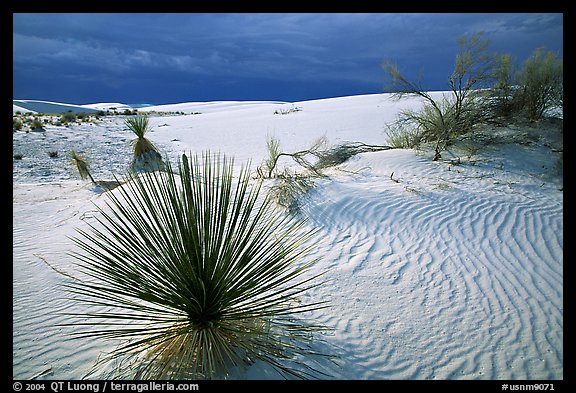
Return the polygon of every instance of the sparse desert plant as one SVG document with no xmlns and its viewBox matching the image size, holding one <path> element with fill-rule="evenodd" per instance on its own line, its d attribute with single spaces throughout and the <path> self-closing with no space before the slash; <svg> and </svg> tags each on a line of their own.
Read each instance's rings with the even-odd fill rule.
<svg viewBox="0 0 576 393">
<path fill-rule="evenodd" d="M 485 39 L 482 33 L 476 33 L 469 36 L 462 36 L 457 39 L 460 49 L 456 57 L 454 70 L 449 79 L 453 109 L 454 124 L 457 134 L 463 134 L 471 131 L 473 126 L 486 120 L 491 114 L 487 106 L 490 102 L 489 96 L 483 93 L 482 89 L 491 87 L 495 79 L 495 72 L 498 66 L 499 56 L 489 52 L 490 41 Z"/>
<path fill-rule="evenodd" d="M 386 125 L 386 134 L 387 140 L 391 147 L 396 148 L 413 148 L 418 147 L 423 140 L 423 137 L 420 132 L 419 128 L 413 126 L 413 124 L 407 124 L 401 117 L 394 122 Z"/>
<path fill-rule="evenodd" d="M 133 159 L 131 165 L 131 170 L 138 172 L 139 171 L 150 171 L 163 169 L 164 165 L 161 156 L 156 147 L 150 140 L 145 137 L 145 134 L 150 131 L 149 117 L 145 115 L 140 114 L 126 119 L 125 122 L 126 126 L 138 137 L 132 141 L 134 151 L 133 152 Z"/>
<path fill-rule="evenodd" d="M 17 117 L 13 117 L 13 131 L 17 131 L 22 129 L 23 125 L 22 121 L 18 118 Z"/>
<path fill-rule="evenodd" d="M 65 124 L 76 121 L 76 116 L 74 113 L 70 112 L 64 112 L 60 118 L 61 123 Z"/>
<path fill-rule="evenodd" d="M 290 108 L 286 109 L 279 109 L 274 111 L 274 115 L 275 114 L 287 115 L 288 114 L 297 112 L 302 111 L 302 107 L 298 107 L 293 104 L 292 104 Z"/>
<path fill-rule="evenodd" d="M 68 151 L 68 155 L 71 159 L 72 163 L 76 168 L 82 179 L 90 178 L 91 181 L 95 184 L 97 184 L 90 172 L 89 169 L 90 166 L 87 160 L 82 156 L 78 154 L 75 150 Z"/>
<path fill-rule="evenodd" d="M 542 119 L 547 111 L 553 107 L 563 105 L 563 66 L 562 59 L 559 59 L 555 53 L 551 52 L 547 52 L 542 48 L 538 48 L 532 54 L 524 63 L 518 77 L 519 85 L 514 98 L 518 103 L 517 105 L 524 109 L 529 120 L 534 121 Z"/>
<path fill-rule="evenodd" d="M 276 175 L 274 181 L 269 190 L 269 194 L 277 204 L 286 209 L 290 214 L 295 215 L 300 213 L 303 203 L 303 198 L 315 187 L 313 177 L 309 174 L 300 174 L 296 172 L 290 172 L 287 168 L 281 173 Z"/>
<path fill-rule="evenodd" d="M 87 113 L 84 112 L 80 112 L 76 114 L 76 118 L 79 123 L 84 122 L 82 121 L 89 122 L 90 120 L 90 115 Z"/>
<path fill-rule="evenodd" d="M 280 142 L 278 138 L 271 136 L 267 138 L 267 145 L 268 157 L 264 162 L 262 166 L 262 171 L 266 172 L 268 178 L 272 177 L 273 172 L 275 169 L 279 156 L 281 153 L 280 146 Z"/>
<path fill-rule="evenodd" d="M 325 137 L 318 138 L 310 148 L 292 153 L 281 152 L 279 139 L 270 136 L 267 141 L 268 157 L 257 170 L 258 178 L 274 179 L 274 183 L 270 186 L 269 193 L 279 206 L 283 206 L 292 214 L 298 214 L 302 205 L 302 199 L 314 186 L 314 179 L 326 176 L 323 170 L 342 164 L 355 155 L 366 152 L 371 152 L 392 149 L 392 146 L 370 145 L 359 142 L 344 143 L 333 147 L 325 148 L 328 142 Z M 304 169 L 304 172 L 290 171 L 287 167 L 281 171 L 277 170 L 278 161 L 281 156 L 289 157 Z"/>
<path fill-rule="evenodd" d="M 32 130 L 43 130 L 43 124 L 40 118 L 36 117 L 32 120 L 31 126 Z"/>
<path fill-rule="evenodd" d="M 152 142 L 146 138 L 145 139 L 145 134 L 150 131 L 149 120 L 147 116 L 143 115 L 139 115 L 125 119 L 126 126 L 138 137 L 133 141 L 134 147 L 134 157 L 148 150 L 154 150 L 156 149 Z"/>
<path fill-rule="evenodd" d="M 266 178 L 270 178 L 278 176 L 285 176 L 286 172 L 284 172 L 280 175 L 276 174 L 279 158 L 283 156 L 292 158 L 292 160 L 308 171 L 315 177 L 324 177 L 323 170 L 343 163 L 353 156 L 361 153 L 388 150 L 395 147 L 384 145 L 371 145 L 360 142 L 347 142 L 342 144 L 327 148 L 328 141 L 326 137 L 320 137 L 307 149 L 291 153 L 281 152 L 279 140 L 271 136 L 267 141 L 269 156 L 258 170 L 259 177 Z"/>
<path fill-rule="evenodd" d="M 49 151 L 48 154 L 50 158 L 54 158 L 58 157 L 58 151 L 54 150 L 56 151 Z"/>
<path fill-rule="evenodd" d="M 317 170 L 312 160 L 318 156 L 327 142 L 327 138 L 323 137 L 319 138 L 307 149 L 291 153 L 281 152 L 279 142 L 276 138 L 270 137 L 267 142 L 269 156 L 264 163 L 258 170 L 260 177 L 269 178 L 273 177 L 274 172 L 281 157 L 289 157 L 296 163 L 312 172 L 317 176 L 323 176 L 321 172 Z"/>
<path fill-rule="evenodd" d="M 437 100 L 416 81 L 412 81 L 405 77 L 391 60 L 387 60 L 381 65 L 385 72 L 390 78 L 392 84 L 390 88 L 396 98 L 401 98 L 407 95 L 412 95 L 420 97 L 425 101 L 421 111 L 403 111 L 400 116 L 404 124 L 413 123 L 424 142 L 435 142 L 434 162 L 441 158 L 441 152 L 452 143 L 453 139 L 457 136 L 471 131 L 475 125 L 482 123 L 492 116 L 489 104 L 491 98 L 487 95 L 483 95 L 480 89 L 488 86 L 494 79 L 494 70 L 496 66 L 496 56 L 488 52 L 488 41 L 484 39 L 482 34 L 475 34 L 470 37 L 463 36 L 458 39 L 460 50 L 456 57 L 455 68 L 448 80 L 450 88 L 450 94 Z"/>
<path fill-rule="evenodd" d="M 496 57 L 495 62 L 494 78 L 495 82 L 490 91 L 491 101 L 491 110 L 495 119 L 502 118 L 506 119 L 512 117 L 514 114 L 514 100 L 513 100 L 516 83 L 516 73 L 512 56 L 508 54 L 503 54 Z"/>
<path fill-rule="evenodd" d="M 303 376 L 290 363 L 304 362 L 315 353 L 309 346 L 312 333 L 323 327 L 303 319 L 303 313 L 326 307 L 324 300 L 305 304 L 299 296 L 319 284 L 318 275 L 306 274 L 315 261 L 306 259 L 316 232 L 306 228 L 305 222 L 274 209 L 269 198 L 260 198 L 261 183 L 251 183 L 248 169 L 244 165 L 236 177 L 232 160 L 210 153 L 189 158 L 184 153 L 178 163 L 178 176 L 168 162 L 166 170 L 136 174 L 130 171 L 125 185 L 111 194 L 107 210 L 99 208 L 98 225 L 90 224 L 89 230 L 80 230 L 74 241 L 80 250 L 72 252 L 89 279 L 72 281 L 68 286 L 75 299 L 85 303 L 103 307 L 101 312 L 89 312 L 76 316 L 93 329 L 77 333 L 84 338 L 98 337 L 120 339 L 124 342 L 113 353 L 113 358 L 128 359 L 132 366 L 120 371 L 121 377 L 140 379 L 189 378 L 225 378 L 231 368 L 242 367 L 260 359 L 288 375 Z"/>
<path fill-rule="evenodd" d="M 136 109 L 131 109 L 127 108 L 123 111 L 123 115 L 129 116 L 132 115 L 136 115 L 138 114 L 138 110 Z"/>
<path fill-rule="evenodd" d="M 280 148 L 280 142 L 278 138 L 269 135 L 267 142 L 268 157 L 261 166 L 257 169 L 258 177 L 268 179 L 273 179 L 273 183 L 269 187 L 268 195 L 279 205 L 287 209 L 290 214 L 296 215 L 300 210 L 302 197 L 312 189 L 314 185 L 310 172 L 315 172 L 314 168 L 306 156 L 314 156 L 327 139 L 321 138 L 316 141 L 310 149 L 304 150 L 294 153 L 283 153 Z M 277 168 L 278 162 L 281 156 L 289 157 L 307 169 L 309 173 L 303 173 L 291 172 L 285 167 L 283 171 L 279 172 Z M 316 172 L 315 177 L 322 176 L 320 172 Z"/>
<path fill-rule="evenodd" d="M 19 153 L 17 153 L 13 155 L 13 158 L 16 160 L 21 160 L 23 158 L 23 154 Z"/>
<path fill-rule="evenodd" d="M 392 146 L 380 145 L 371 145 L 359 142 L 346 142 L 316 153 L 317 160 L 314 164 L 315 172 L 319 172 L 325 169 L 337 166 L 345 162 L 352 157 L 358 154 L 369 152 L 373 152 L 392 149 Z"/>
</svg>

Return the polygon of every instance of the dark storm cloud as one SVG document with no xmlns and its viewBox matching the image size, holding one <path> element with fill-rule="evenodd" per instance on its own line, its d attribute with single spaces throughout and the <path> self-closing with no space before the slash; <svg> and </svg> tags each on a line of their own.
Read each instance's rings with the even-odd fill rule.
<svg viewBox="0 0 576 393">
<path fill-rule="evenodd" d="M 499 51 L 515 52 L 521 60 L 537 47 L 543 45 L 552 50 L 562 50 L 562 14 L 14 14 L 13 32 L 14 98 L 58 99 L 58 84 L 46 81 L 57 75 L 62 84 L 67 84 L 68 100 L 85 101 L 103 100 L 105 96 L 115 96 L 119 100 L 137 90 L 143 94 L 142 101 L 212 99 L 272 99 L 295 100 L 341 95 L 382 92 L 384 77 L 380 65 L 384 58 L 394 59 L 409 70 L 424 69 L 431 89 L 444 88 L 443 82 L 453 66 L 457 36 L 483 31 Z M 148 84 L 148 89 L 138 85 Z"/>
</svg>

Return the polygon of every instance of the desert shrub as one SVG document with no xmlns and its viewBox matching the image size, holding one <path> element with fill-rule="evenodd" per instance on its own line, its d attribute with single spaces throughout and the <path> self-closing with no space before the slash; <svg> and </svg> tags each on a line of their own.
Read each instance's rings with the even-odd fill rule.
<svg viewBox="0 0 576 393">
<path fill-rule="evenodd" d="M 66 124 L 70 122 L 75 122 L 76 120 L 76 116 L 74 113 L 70 112 L 66 112 L 61 115 L 60 120 L 61 123 Z"/>
<path fill-rule="evenodd" d="M 50 151 L 49 150 L 48 155 L 50 158 L 54 158 L 58 157 L 58 151 Z"/>
<path fill-rule="evenodd" d="M 293 104 L 292 104 L 290 108 L 286 109 L 279 109 L 274 111 L 274 115 L 275 114 L 287 115 L 288 114 L 297 112 L 302 111 L 302 107 L 298 107 Z"/>
<path fill-rule="evenodd" d="M 16 160 L 21 160 L 23 158 L 23 154 L 19 153 L 17 153 L 13 155 L 13 158 Z"/>
<path fill-rule="evenodd" d="M 291 153 L 281 152 L 280 143 L 276 137 L 269 137 L 267 141 L 268 157 L 257 170 L 258 178 L 275 179 L 268 192 L 278 204 L 287 209 L 290 214 L 298 214 L 305 195 L 314 188 L 314 179 L 325 177 L 324 170 L 342 164 L 355 155 L 362 153 L 392 149 L 392 146 L 370 145 L 359 142 L 351 142 L 331 147 L 326 147 L 328 140 L 324 137 L 319 138 L 307 149 Z M 301 173 L 295 170 L 290 171 L 287 167 L 280 171 L 277 168 L 279 157 L 288 157 L 301 167 Z"/>
<path fill-rule="evenodd" d="M 276 203 L 287 210 L 290 214 L 295 215 L 299 214 L 303 205 L 303 201 L 305 197 L 315 186 L 313 177 L 309 174 L 300 174 L 296 172 L 290 172 L 287 168 L 281 173 L 276 175 L 273 183 L 268 190 L 269 194 Z"/>
<path fill-rule="evenodd" d="M 267 139 L 267 146 L 268 156 L 261 165 L 257 169 L 257 176 L 262 179 L 273 179 L 268 189 L 268 196 L 278 205 L 284 208 L 292 215 L 298 215 L 301 205 L 301 200 L 305 194 L 315 186 L 309 174 L 300 174 L 296 172 L 291 172 L 286 168 L 280 171 L 277 167 L 279 159 L 281 156 L 289 157 L 298 162 L 302 156 L 311 153 L 307 150 L 294 153 L 286 153 L 281 151 L 279 139 L 270 135 Z"/>
<path fill-rule="evenodd" d="M 21 120 L 16 117 L 13 117 L 13 129 L 14 131 L 21 130 L 23 126 L 23 124 Z"/>
<path fill-rule="evenodd" d="M 279 158 L 283 156 L 289 157 L 296 163 L 302 167 L 315 177 L 324 177 L 323 170 L 342 164 L 355 155 L 362 153 L 392 149 L 392 146 L 380 145 L 371 145 L 359 142 L 346 142 L 342 144 L 331 147 L 324 147 L 328 144 L 328 140 L 324 137 L 319 138 L 307 149 L 291 153 L 281 152 L 279 140 L 273 137 L 267 140 L 267 144 L 269 156 L 258 170 L 259 177 L 271 178 L 279 175 L 276 171 Z M 285 176 L 287 172 L 283 171 L 281 176 Z"/>
<path fill-rule="evenodd" d="M 523 66 L 518 75 L 518 80 L 519 86 L 515 94 L 515 99 L 519 108 L 526 113 L 527 118 L 531 121 L 536 121 L 541 119 L 545 116 L 546 111 L 554 107 L 563 105 L 563 65 L 562 60 L 558 58 L 556 54 L 552 52 L 547 52 L 542 48 L 538 48 L 532 54 L 523 64 Z"/>
<path fill-rule="evenodd" d="M 125 115 L 137 115 L 137 109 L 133 109 L 133 110 L 126 108 L 123 113 Z"/>
<path fill-rule="evenodd" d="M 277 163 L 279 157 L 281 153 L 280 146 L 280 142 L 278 138 L 271 136 L 267 140 L 267 146 L 268 156 L 262 165 L 261 170 L 268 174 L 265 176 L 269 178 L 273 176 L 272 175 Z"/>
<path fill-rule="evenodd" d="M 34 129 L 41 129 L 43 128 L 43 124 L 40 118 L 36 117 L 32 122 L 31 124 L 31 128 Z"/>
<path fill-rule="evenodd" d="M 268 195 L 280 206 L 284 208 L 292 215 L 297 215 L 300 211 L 303 197 L 314 187 L 313 176 L 317 177 L 322 176 L 309 161 L 307 156 L 315 156 L 320 148 L 325 142 L 325 138 L 320 138 L 308 149 L 292 153 L 282 152 L 280 148 L 280 142 L 278 138 L 271 136 L 267 138 L 267 146 L 268 156 L 260 167 L 257 168 L 258 178 L 273 179 L 268 191 Z M 305 168 L 305 173 L 292 172 L 286 168 L 280 171 L 277 168 L 279 158 L 283 156 L 290 158 Z"/>
<path fill-rule="evenodd" d="M 257 169 L 259 176 L 265 178 L 271 178 L 275 176 L 275 172 L 278 162 L 281 157 L 290 157 L 293 161 L 317 176 L 323 176 L 314 164 L 316 159 L 321 153 L 323 146 L 327 143 L 327 139 L 324 137 L 319 138 L 307 149 L 291 153 L 281 152 L 279 142 L 276 138 L 272 137 L 267 140 L 267 144 L 269 156 L 265 161 L 264 164 Z"/>
<path fill-rule="evenodd" d="M 305 275 L 314 262 L 305 260 L 316 232 L 305 227 L 305 222 L 274 209 L 269 198 L 260 198 L 261 183 L 251 183 L 249 169 L 244 166 L 235 177 L 233 160 L 209 154 L 188 158 L 184 153 L 178 163 L 178 175 L 168 164 L 166 171 L 145 172 L 139 175 L 129 173 L 126 184 L 110 195 L 109 212 L 99 209 L 98 225 L 93 225 L 74 239 L 79 249 L 73 253 L 89 279 L 72 281 L 68 286 L 76 301 L 103 307 L 102 311 L 77 315 L 92 330 L 79 337 L 100 337 L 123 340 L 113 354 L 113 358 L 128 359 L 126 369 L 118 370 L 122 378 L 139 379 L 225 378 L 231 368 L 246 366 L 258 359 L 289 375 L 305 376 L 308 369 L 299 374 L 296 367 L 313 353 L 309 346 L 312 333 L 324 327 L 303 319 L 304 313 L 327 306 L 324 301 L 304 303 L 299 296 L 319 284 L 316 276 Z"/>
<path fill-rule="evenodd" d="M 392 148 L 416 148 L 421 144 L 424 138 L 421 134 L 419 128 L 415 127 L 411 122 L 407 122 L 405 118 L 398 118 L 395 122 L 386 125 L 386 132 L 385 130 L 387 141 Z"/>
<path fill-rule="evenodd" d="M 490 90 L 491 104 L 491 110 L 493 114 L 493 118 L 496 120 L 500 118 L 508 119 L 513 116 L 515 111 L 513 98 L 516 84 L 516 74 L 514 66 L 514 62 L 512 56 L 508 54 L 503 54 L 496 57 L 494 76 L 494 83 Z"/>
<path fill-rule="evenodd" d="M 449 79 L 449 84 L 451 91 L 450 101 L 452 106 L 450 115 L 453 119 L 454 126 L 457 134 L 463 134 L 469 132 L 477 124 L 481 123 L 491 116 L 487 106 L 490 100 L 489 96 L 485 94 L 483 90 L 493 85 L 499 57 L 489 51 L 489 40 L 485 39 L 482 33 L 477 33 L 468 37 L 463 35 L 457 39 L 460 49 L 456 57 L 454 70 Z"/>
<path fill-rule="evenodd" d="M 381 64 L 385 72 L 391 80 L 391 88 L 396 98 L 401 98 L 407 95 L 414 95 L 422 98 L 424 103 L 420 111 L 403 111 L 399 117 L 400 131 L 405 127 L 411 124 L 418 130 L 411 134 L 420 142 L 435 142 L 435 149 L 434 160 L 440 159 L 442 151 L 451 144 L 456 136 L 472 131 L 475 126 L 487 120 L 492 115 L 489 108 L 490 97 L 481 91 L 493 81 L 496 57 L 488 52 L 489 42 L 483 38 L 482 34 L 475 34 L 470 37 L 463 36 L 458 39 L 460 50 L 456 57 L 454 71 L 447 81 L 450 88 L 450 94 L 437 100 L 424 90 L 418 82 L 407 79 L 390 59 Z"/>
<path fill-rule="evenodd" d="M 320 172 L 328 168 L 332 168 L 345 162 L 352 157 L 359 154 L 369 152 L 373 152 L 392 149 L 394 147 L 383 145 L 371 145 L 359 142 L 347 142 L 316 152 L 317 161 L 312 165 L 316 173 Z"/>
</svg>

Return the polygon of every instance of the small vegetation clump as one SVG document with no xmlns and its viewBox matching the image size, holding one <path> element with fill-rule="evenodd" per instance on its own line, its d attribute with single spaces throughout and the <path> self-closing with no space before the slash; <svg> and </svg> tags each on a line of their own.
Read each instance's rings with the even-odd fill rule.
<svg viewBox="0 0 576 393">
<path fill-rule="evenodd" d="M 303 206 L 306 199 L 306 195 L 314 188 L 314 176 L 310 174 L 303 174 L 285 169 L 283 172 L 279 173 L 275 176 L 275 182 L 270 188 L 269 193 L 277 204 L 287 210 L 290 214 L 295 215 L 299 214 Z"/>
<path fill-rule="evenodd" d="M 321 152 L 317 156 L 317 160 L 314 165 L 315 171 L 321 171 L 341 164 L 347 161 L 352 157 L 361 153 L 381 151 L 392 149 L 392 146 L 380 145 L 371 145 L 359 142 L 350 142 L 334 146 Z"/>
<path fill-rule="evenodd" d="M 298 214 L 302 205 L 302 199 L 314 186 L 314 179 L 325 177 L 325 170 L 344 163 L 350 158 L 360 153 L 387 150 L 394 147 L 378 145 L 370 145 L 358 142 L 346 143 L 332 147 L 326 147 L 328 140 L 324 137 L 318 139 L 307 149 L 291 153 L 281 152 L 279 139 L 270 136 L 267 141 L 268 157 L 257 170 L 258 178 L 273 179 L 275 183 L 271 185 L 269 192 L 273 197 L 277 204 L 285 208 L 292 214 Z M 289 157 L 302 168 L 304 172 L 291 171 L 287 168 L 278 171 L 278 162 L 281 157 Z"/>
<path fill-rule="evenodd" d="M 123 113 L 123 115 L 131 116 L 132 115 L 137 115 L 138 112 L 137 109 L 131 109 L 133 110 L 128 109 L 125 109 Z"/>
<path fill-rule="evenodd" d="M 37 117 L 36 117 L 32 120 L 31 125 L 31 129 L 34 130 L 44 130 L 44 125 L 41 119 Z"/>
<path fill-rule="evenodd" d="M 65 114 L 64 112 L 60 118 L 60 122 L 63 124 L 66 124 L 77 121 L 76 120 L 76 116 L 74 113 L 70 112 L 66 112 Z"/>
<path fill-rule="evenodd" d="M 13 119 L 13 130 L 14 132 L 22 129 L 23 125 L 22 121 L 19 118 L 15 117 Z"/>
<path fill-rule="evenodd" d="M 274 114 L 286 115 L 288 114 L 297 112 L 302 111 L 302 107 L 298 107 L 292 104 L 290 108 L 286 109 L 279 109 L 274 111 Z"/>
</svg>

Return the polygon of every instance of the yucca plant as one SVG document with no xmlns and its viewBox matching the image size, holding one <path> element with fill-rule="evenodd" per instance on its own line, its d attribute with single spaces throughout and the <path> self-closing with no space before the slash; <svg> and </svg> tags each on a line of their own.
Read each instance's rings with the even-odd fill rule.
<svg viewBox="0 0 576 393">
<path fill-rule="evenodd" d="M 272 365 L 284 375 L 309 376 L 313 373 L 299 362 L 307 362 L 307 356 L 318 355 L 308 345 L 313 333 L 324 327 L 303 320 L 304 313 L 328 306 L 324 301 L 303 304 L 298 296 L 321 283 L 308 270 L 316 261 L 306 259 L 316 231 L 307 228 L 304 221 L 282 213 L 269 199 L 260 196 L 260 183 L 251 184 L 248 167 L 243 166 L 238 176 L 234 176 L 233 160 L 209 153 L 189 159 L 184 153 L 178 163 L 178 174 L 167 164 L 167 170 L 128 175 L 128 181 L 111 194 L 107 208 L 99 208 L 99 219 L 87 230 L 80 230 L 74 241 L 80 249 L 72 253 L 88 279 L 71 282 L 68 287 L 76 299 L 93 305 L 104 306 L 105 311 L 76 315 L 83 321 L 72 325 L 85 324 L 91 327 L 87 333 L 77 333 L 82 337 L 100 337 L 127 340 L 114 351 L 114 357 L 130 360 L 131 366 L 121 371 L 123 377 L 142 379 L 187 378 L 226 378 L 230 370 L 261 360 Z"/>
<path fill-rule="evenodd" d="M 164 164 L 156 147 L 150 140 L 145 137 L 145 134 L 150 131 L 149 117 L 145 115 L 139 114 L 138 115 L 128 118 L 125 121 L 126 126 L 138 137 L 132 141 L 133 147 L 133 160 L 130 168 L 135 171 L 151 171 L 165 168 Z"/>
<path fill-rule="evenodd" d="M 91 174 L 89 170 L 89 164 L 85 157 L 79 155 L 75 150 L 68 151 L 68 156 L 70 157 L 72 162 L 76 167 L 82 179 L 90 178 L 91 181 L 95 184 L 97 184 Z"/>
</svg>

